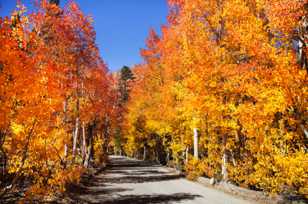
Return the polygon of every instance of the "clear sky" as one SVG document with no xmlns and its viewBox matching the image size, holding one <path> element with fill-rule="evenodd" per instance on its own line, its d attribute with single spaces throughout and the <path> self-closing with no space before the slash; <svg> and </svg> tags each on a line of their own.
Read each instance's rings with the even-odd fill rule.
<svg viewBox="0 0 308 204">
<path fill-rule="evenodd" d="M 97 43 L 102 57 L 107 64 L 110 70 L 114 71 L 119 69 L 124 65 L 132 66 L 142 61 L 139 54 L 139 50 L 145 46 L 145 40 L 148 34 L 150 28 L 154 28 L 160 34 L 160 26 L 165 23 L 168 10 L 166 0 L 76 0 L 84 13 L 90 15 L 94 18 L 94 25 L 97 35 Z M 16 0 L 0 0 L 0 12 L 1 16 L 9 15 L 11 11 L 15 8 Z M 22 2 L 29 10 L 33 10 L 33 0 L 22 0 Z M 68 0 L 60 0 L 62 7 Z"/>
</svg>

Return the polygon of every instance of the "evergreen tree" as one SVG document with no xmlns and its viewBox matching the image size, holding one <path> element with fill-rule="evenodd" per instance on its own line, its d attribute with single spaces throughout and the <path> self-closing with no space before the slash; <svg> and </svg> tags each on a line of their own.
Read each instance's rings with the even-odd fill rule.
<svg viewBox="0 0 308 204">
<path fill-rule="evenodd" d="M 119 110 L 117 121 L 118 119 L 118 124 L 121 124 L 123 120 L 123 113 L 125 112 L 124 108 L 126 103 L 128 102 L 129 96 L 129 92 L 130 88 L 129 83 L 130 82 L 134 79 L 134 76 L 131 70 L 128 66 L 123 66 L 120 71 L 120 75 L 118 85 L 118 92 L 119 96 L 118 101 L 118 108 L 120 111 Z M 116 128 L 115 137 L 115 151 L 120 153 L 121 155 L 122 149 L 122 131 L 120 126 Z"/>
<path fill-rule="evenodd" d="M 120 100 L 120 104 L 122 105 L 128 101 L 129 97 L 129 82 L 134 79 L 134 76 L 131 70 L 128 66 L 123 66 L 120 72 L 119 87 Z"/>
</svg>

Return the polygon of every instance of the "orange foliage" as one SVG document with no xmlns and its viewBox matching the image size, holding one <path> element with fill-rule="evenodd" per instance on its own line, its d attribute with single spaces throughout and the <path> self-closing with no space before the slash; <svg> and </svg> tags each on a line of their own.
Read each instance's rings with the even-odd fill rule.
<svg viewBox="0 0 308 204">
<path fill-rule="evenodd" d="M 88 166 L 92 155 L 91 150 L 95 147 L 94 159 L 98 161 L 97 166 L 105 162 L 105 157 L 114 117 L 113 92 L 107 68 L 100 57 L 98 49 L 95 43 L 95 33 L 90 19 L 83 14 L 77 5 L 72 1 L 63 9 L 42 0 L 37 11 L 25 16 L 23 6 L 14 12 L 11 21 L 7 18 L 0 20 L 0 110 L 1 156 L 5 161 L 5 172 L 0 176 L 3 181 L 7 177 L 14 177 L 11 181 L 13 187 L 24 178 L 29 178 L 34 185 L 25 193 L 31 197 L 38 194 L 49 195 L 57 191 L 63 191 L 68 183 L 77 182 L 84 169 Z"/>
<path fill-rule="evenodd" d="M 147 49 L 140 51 L 145 63 L 136 68 L 136 73 L 140 80 L 134 85 L 129 103 L 125 126 L 127 139 L 126 152 L 130 155 L 140 155 L 144 147 L 148 147 L 149 158 L 159 159 L 162 155 L 164 160 L 172 159 L 180 165 L 186 162 L 185 152 L 191 153 L 193 146 L 192 142 L 193 128 L 198 128 L 200 132 L 200 153 L 201 157 L 199 161 L 189 160 L 186 167 L 192 177 L 199 175 L 228 179 L 240 185 L 244 185 L 272 192 L 291 192 L 307 196 L 308 180 L 304 170 L 308 168 L 305 158 L 307 158 L 307 145 L 304 131 L 307 127 L 307 73 L 296 62 L 291 40 L 296 35 L 293 31 L 299 24 L 300 17 L 306 14 L 303 1 L 283 0 L 276 1 L 258 0 L 253 1 L 237 0 L 192 0 L 184 1 L 170 0 L 170 12 L 168 25 L 162 27 L 162 35 L 159 39 L 152 30 L 146 43 Z M 289 169 L 294 169 L 292 175 Z"/>
</svg>

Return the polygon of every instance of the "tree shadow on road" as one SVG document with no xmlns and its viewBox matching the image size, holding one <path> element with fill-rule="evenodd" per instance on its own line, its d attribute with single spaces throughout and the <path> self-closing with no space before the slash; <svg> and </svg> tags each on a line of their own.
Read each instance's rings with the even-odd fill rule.
<svg viewBox="0 0 308 204">
<path fill-rule="evenodd" d="M 123 183 L 138 183 L 155 182 L 159 182 L 163 181 L 174 180 L 179 179 L 183 177 L 182 175 L 170 175 L 146 176 L 142 176 L 138 175 L 136 176 L 130 176 L 112 177 L 106 177 L 101 179 L 102 182 L 105 183 L 114 183 L 118 184 Z"/>
<path fill-rule="evenodd" d="M 101 185 L 94 186 L 92 185 L 91 187 L 83 185 L 84 184 L 72 185 L 67 189 L 67 193 L 69 196 L 90 195 L 101 195 L 112 194 L 125 191 L 129 191 L 133 189 L 123 188 L 118 188 L 106 187 L 108 186 L 101 183 L 99 184 Z"/>
<path fill-rule="evenodd" d="M 109 169 L 105 171 L 105 173 L 118 174 L 130 175 L 132 174 L 136 175 L 153 174 L 168 174 L 168 172 L 165 172 L 157 170 L 152 170 L 148 169 L 140 170 L 140 168 L 135 168 L 133 169 L 131 168 L 127 170 L 120 170 L 113 168 L 111 169 Z M 169 173 L 170 175 L 170 172 Z"/>
<path fill-rule="evenodd" d="M 171 172 L 166 172 L 156 169 L 152 169 L 156 167 L 160 167 L 160 165 L 155 165 L 151 162 L 139 161 L 130 161 L 119 159 L 118 158 L 117 162 L 113 161 L 113 163 L 109 164 L 106 169 L 104 173 L 111 176 L 99 177 L 99 181 L 103 183 L 113 183 L 117 184 L 122 183 L 135 183 L 156 182 L 179 179 L 183 177 L 183 175 L 176 174 Z"/>
<path fill-rule="evenodd" d="M 126 195 L 120 196 L 120 197 L 113 200 L 108 200 L 102 203 L 107 204 L 134 204 L 161 203 L 171 203 L 178 202 L 184 200 L 193 200 L 197 197 L 201 197 L 200 195 L 196 195 L 185 193 L 174 193 L 176 194 L 166 195 L 162 194 L 144 195 Z"/>
<path fill-rule="evenodd" d="M 67 199 L 63 202 L 58 203 L 76 203 L 93 204 L 97 203 L 116 204 L 136 204 L 159 203 L 176 203 L 183 200 L 192 200 L 198 197 L 202 197 L 199 195 L 195 195 L 187 193 L 161 194 L 154 194 L 133 195 L 121 194 L 120 192 L 132 191 L 133 189 L 121 187 L 113 184 L 138 183 L 155 182 L 174 180 L 179 179 L 184 176 L 160 170 L 159 168 L 155 169 L 157 166 L 150 163 L 138 161 L 131 161 L 120 159 L 113 159 L 111 164 L 108 165 L 103 172 L 100 168 L 95 174 L 89 175 L 84 175 L 81 180 L 80 184 L 72 186 L 71 185 L 67 192 Z"/>
<path fill-rule="evenodd" d="M 76 199 L 76 197 L 70 202 L 74 203 L 93 204 L 99 204 L 97 203 L 106 204 L 148 204 L 169 203 L 176 203 L 180 201 L 187 200 L 193 200 L 198 197 L 202 197 L 200 195 L 196 195 L 185 193 L 174 193 L 176 194 L 166 195 L 162 194 L 136 195 L 122 195 L 115 198 L 109 198 L 97 199 L 94 201 L 91 200 L 83 197 Z"/>
</svg>

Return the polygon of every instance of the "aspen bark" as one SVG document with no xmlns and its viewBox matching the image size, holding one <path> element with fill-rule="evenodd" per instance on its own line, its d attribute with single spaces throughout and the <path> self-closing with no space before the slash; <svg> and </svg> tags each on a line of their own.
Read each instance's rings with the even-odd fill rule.
<svg viewBox="0 0 308 204">
<path fill-rule="evenodd" d="M 82 126 L 82 158 L 84 162 L 86 155 L 86 131 L 85 124 L 83 121 Z"/>
<path fill-rule="evenodd" d="M 65 125 L 67 122 L 67 100 L 68 100 L 66 97 L 63 103 L 63 108 L 64 116 L 63 121 Z M 66 163 L 66 159 L 68 154 L 68 147 L 66 143 L 64 145 L 64 160 Z"/>
<path fill-rule="evenodd" d="M 188 145 L 185 150 L 185 163 L 188 163 L 188 150 L 189 152 Z"/>
<path fill-rule="evenodd" d="M 76 152 L 77 142 L 79 131 L 79 117 L 76 118 L 75 129 L 73 133 L 73 148 L 72 153 L 73 157 L 73 161 L 75 160 Z"/>
<path fill-rule="evenodd" d="M 222 176 L 224 181 L 227 181 L 228 179 L 227 164 L 227 156 L 226 151 L 224 151 L 222 159 L 222 168 L 221 166 L 222 170 Z"/>
<path fill-rule="evenodd" d="M 86 167 L 87 168 L 89 164 L 90 160 L 90 157 L 92 153 L 91 151 L 92 149 L 92 138 L 90 138 L 89 141 L 88 147 L 87 147 L 85 159 L 84 163 L 84 167 Z"/>
<path fill-rule="evenodd" d="M 197 159 L 198 159 L 199 155 L 198 154 L 198 132 L 197 128 L 195 128 L 193 129 L 194 135 L 194 158 Z"/>
<path fill-rule="evenodd" d="M 146 160 L 146 146 L 144 144 L 143 151 L 143 160 Z"/>
<path fill-rule="evenodd" d="M 170 160 L 170 152 L 168 150 L 166 157 L 166 163 L 168 164 Z"/>
<path fill-rule="evenodd" d="M 304 125 L 300 125 L 301 128 L 304 134 L 306 139 L 308 139 L 308 132 L 305 128 Z"/>
<path fill-rule="evenodd" d="M 221 167 L 222 179 L 225 181 L 229 180 L 228 179 L 227 164 L 227 152 L 226 148 L 227 136 L 225 135 L 223 135 L 223 146 L 224 150 L 223 148 L 222 163 Z"/>
<path fill-rule="evenodd" d="M 64 144 L 64 157 L 66 158 L 68 154 L 68 149 L 67 144 Z"/>
<path fill-rule="evenodd" d="M 234 157 L 234 153 L 232 152 L 231 151 L 233 165 L 236 166 L 237 165 L 236 161 Z"/>
</svg>

